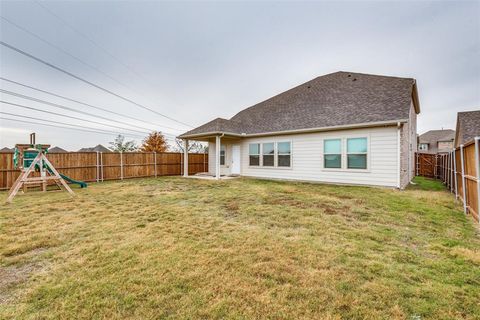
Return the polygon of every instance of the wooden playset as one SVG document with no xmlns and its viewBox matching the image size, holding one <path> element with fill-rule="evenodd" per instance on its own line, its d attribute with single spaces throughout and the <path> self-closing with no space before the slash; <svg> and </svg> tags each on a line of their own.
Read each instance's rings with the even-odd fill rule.
<svg viewBox="0 0 480 320">
<path fill-rule="evenodd" d="M 46 154 L 50 145 L 39 144 L 35 144 L 35 133 L 30 134 L 30 144 L 18 144 L 15 146 L 14 163 L 15 167 L 21 169 L 21 174 L 20 175 L 12 186 L 8 194 L 7 202 L 11 202 L 18 192 L 19 190 L 23 188 L 23 192 L 26 192 L 29 186 L 41 186 L 43 192 L 47 191 L 47 185 L 49 181 L 53 181 L 61 190 L 62 186 L 74 197 L 74 193 L 65 181 L 62 175 L 58 173 L 54 167 L 47 158 Z M 31 177 L 29 176 L 36 171 L 40 173 L 40 177 Z"/>
</svg>

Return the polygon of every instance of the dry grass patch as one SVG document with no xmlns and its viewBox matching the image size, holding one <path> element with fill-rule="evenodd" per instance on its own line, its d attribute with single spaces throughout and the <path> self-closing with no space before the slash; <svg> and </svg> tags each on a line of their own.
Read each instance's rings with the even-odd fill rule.
<svg viewBox="0 0 480 320">
<path fill-rule="evenodd" d="M 421 179 L 418 188 L 401 192 L 395 190 L 240 179 L 219 182 L 177 178 L 160 178 L 93 184 L 85 190 L 76 190 L 78 196 L 72 201 L 65 193 L 33 194 L 18 197 L 13 205 L 0 207 L 0 298 L 0 314 L 0 318 L 41 319 L 74 318 L 142 319 L 159 318 L 346 319 L 476 319 L 480 313 L 480 267 L 478 258 L 480 243 L 478 231 L 449 193 L 427 189 Z"/>
</svg>

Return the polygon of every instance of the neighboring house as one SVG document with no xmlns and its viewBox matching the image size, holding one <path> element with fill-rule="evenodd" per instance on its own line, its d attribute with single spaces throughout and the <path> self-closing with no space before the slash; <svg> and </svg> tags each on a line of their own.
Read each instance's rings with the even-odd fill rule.
<svg viewBox="0 0 480 320">
<path fill-rule="evenodd" d="M 415 79 L 342 72 L 336 72 L 312 80 L 239 112 L 229 120 L 218 118 L 179 136 L 187 145 L 189 140 L 207 141 L 209 145 L 209 173 L 219 179 L 221 175 L 239 175 L 253 177 L 313 181 L 344 184 L 373 185 L 404 188 L 414 176 L 414 153 L 416 149 L 416 120 L 420 109 Z M 183 164 L 188 168 L 188 154 Z"/>
<path fill-rule="evenodd" d="M 458 112 L 457 117 L 456 129 L 455 144 L 456 148 L 463 144 L 472 141 L 476 137 L 480 137 L 480 110 L 476 110 L 478 111 Z"/>
<path fill-rule="evenodd" d="M 7 147 L 3 147 L 5 148 L 0 149 L 0 153 L 10 153 L 14 152 L 14 149 L 13 148 L 11 149 Z"/>
<path fill-rule="evenodd" d="M 50 148 L 48 150 L 49 153 L 65 153 L 69 152 L 57 146 L 56 147 Z"/>
<path fill-rule="evenodd" d="M 86 148 L 82 148 L 77 152 L 111 152 L 111 150 L 107 148 L 100 144 L 94 147 Z"/>
<path fill-rule="evenodd" d="M 450 129 L 440 130 L 431 130 L 419 136 L 418 147 L 418 153 L 428 153 L 432 154 L 441 153 L 447 153 L 452 151 L 454 147 L 455 131 Z"/>
</svg>

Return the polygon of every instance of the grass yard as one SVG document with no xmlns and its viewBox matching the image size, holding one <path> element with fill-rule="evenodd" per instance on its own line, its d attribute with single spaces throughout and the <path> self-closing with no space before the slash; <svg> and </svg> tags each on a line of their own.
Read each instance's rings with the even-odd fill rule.
<svg viewBox="0 0 480 320">
<path fill-rule="evenodd" d="M 478 227 L 463 214 L 461 205 L 436 182 L 417 178 L 417 185 L 406 191 L 384 189 L 241 179 L 217 182 L 173 177 L 92 184 L 86 189 L 75 189 L 78 196 L 71 200 L 66 193 L 33 193 L 17 197 L 12 205 L 0 205 L 0 318 L 5 319 L 201 319 L 448 319 L 480 319 L 480 239 Z M 2 192 L 0 202 L 7 197 Z"/>
</svg>

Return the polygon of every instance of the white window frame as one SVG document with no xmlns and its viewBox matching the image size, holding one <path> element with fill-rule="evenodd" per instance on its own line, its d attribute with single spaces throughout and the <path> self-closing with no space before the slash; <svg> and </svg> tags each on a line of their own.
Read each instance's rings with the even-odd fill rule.
<svg viewBox="0 0 480 320">
<path fill-rule="evenodd" d="M 262 143 L 258 142 L 249 142 L 248 145 L 248 166 L 251 168 L 258 168 L 262 167 Z M 250 145 L 252 145 L 253 144 L 257 144 L 258 146 L 259 154 L 250 154 Z M 251 165 L 250 162 L 250 156 L 259 156 L 259 164 L 257 165 Z"/>
<path fill-rule="evenodd" d="M 419 143 L 419 145 L 418 150 L 421 151 L 428 151 L 428 143 Z M 424 149 L 421 147 L 423 146 L 427 147 Z"/>
<path fill-rule="evenodd" d="M 285 169 L 292 168 L 292 157 L 293 153 L 292 142 L 287 140 L 283 140 L 281 141 L 277 141 L 275 144 L 275 167 L 279 168 L 280 169 L 287 168 Z M 280 143 L 289 143 L 290 145 L 290 153 L 288 154 L 280 154 L 278 151 L 278 144 Z M 279 166 L 278 163 L 278 156 L 286 156 L 284 155 L 289 155 L 290 157 L 289 166 Z"/>
<path fill-rule="evenodd" d="M 220 166 L 225 167 L 226 167 L 226 163 L 228 162 L 226 162 L 227 158 L 226 156 L 227 154 L 227 150 L 226 145 L 222 144 L 221 143 L 220 150 L 220 157 L 219 162 L 220 160 Z M 224 157 L 224 164 L 221 163 L 222 153 L 222 148 L 224 152 L 223 159 Z"/>
<path fill-rule="evenodd" d="M 333 170 L 333 171 L 337 170 L 341 170 L 343 167 L 343 161 L 344 157 L 343 152 L 344 147 L 343 138 L 333 137 L 331 138 L 326 138 L 322 140 L 322 152 L 323 150 L 322 157 L 322 166 L 324 170 Z M 340 162 L 340 168 L 331 168 L 325 167 L 325 155 L 338 155 L 338 153 L 325 153 L 325 141 L 336 140 L 340 141 L 340 157 L 341 155 Z"/>
<path fill-rule="evenodd" d="M 369 159 L 370 157 L 368 144 L 369 146 L 368 138 L 366 137 L 348 137 L 346 138 L 345 139 L 346 147 L 345 152 L 346 156 L 346 169 L 349 170 L 359 171 L 360 170 L 368 170 L 369 168 Z M 367 151 L 362 153 L 358 152 L 348 152 L 348 140 L 351 139 L 361 139 L 359 138 L 366 139 Z M 351 155 L 366 155 L 366 168 L 348 168 L 348 156 Z"/>
<path fill-rule="evenodd" d="M 347 172 L 352 173 L 357 172 L 362 173 L 371 172 L 371 160 L 370 135 L 368 132 L 363 134 L 354 134 L 348 135 L 330 136 L 322 138 L 322 144 L 321 165 L 322 171 L 341 172 Z M 347 148 L 347 139 L 352 138 L 367 138 L 367 169 L 348 169 Z M 341 141 L 341 157 L 342 155 L 341 164 L 341 168 L 326 168 L 324 160 L 324 140 L 334 140 L 339 138 Z"/>
<path fill-rule="evenodd" d="M 286 139 L 276 139 L 274 140 L 268 140 L 260 141 L 248 142 L 248 168 L 255 169 L 265 169 L 292 170 L 293 166 L 294 157 L 293 156 L 293 141 Z M 290 142 L 290 166 L 278 166 L 278 144 L 284 142 Z M 263 143 L 274 143 L 274 166 L 263 166 Z M 254 166 L 250 165 L 250 155 L 249 150 L 251 144 L 259 144 L 260 146 L 259 150 L 260 154 L 259 153 L 260 158 L 258 166 Z"/>
<path fill-rule="evenodd" d="M 277 147 L 275 142 L 262 142 L 261 145 L 261 159 L 262 157 L 261 163 L 261 167 L 270 168 L 275 168 L 276 166 L 276 157 Z M 265 154 L 263 148 L 264 144 L 273 144 L 273 154 Z M 264 157 L 265 155 L 268 156 L 273 156 L 273 165 L 271 166 L 265 166 L 264 163 Z"/>
</svg>

